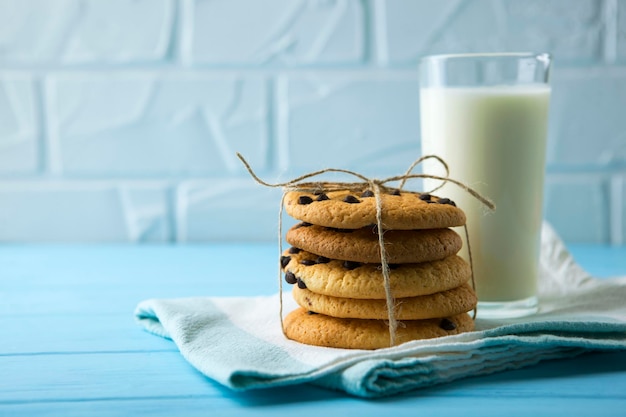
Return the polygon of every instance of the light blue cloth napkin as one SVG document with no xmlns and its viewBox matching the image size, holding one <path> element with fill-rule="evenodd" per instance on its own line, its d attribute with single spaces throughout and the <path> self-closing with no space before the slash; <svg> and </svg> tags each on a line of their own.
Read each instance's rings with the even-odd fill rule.
<svg viewBox="0 0 626 417">
<path fill-rule="evenodd" d="M 173 340 L 184 357 L 202 373 L 235 391 L 311 382 L 362 397 L 381 397 L 468 377 L 524 367 L 545 360 L 568 357 L 595 350 L 626 349 L 626 278 L 596 280 L 579 268 L 552 229 L 546 225 L 543 229 L 540 283 L 540 312 L 529 318 L 501 320 L 477 320 L 475 332 L 431 340 L 409 342 L 399 346 L 373 351 L 336 349 L 310 346 L 286 340 L 280 329 L 278 312 L 279 296 L 230 298 L 206 297 L 178 299 L 154 299 L 141 302 L 134 313 L 138 321 L 147 331 Z M 287 294 L 284 298 L 286 312 L 296 307 L 291 296 Z"/>
</svg>

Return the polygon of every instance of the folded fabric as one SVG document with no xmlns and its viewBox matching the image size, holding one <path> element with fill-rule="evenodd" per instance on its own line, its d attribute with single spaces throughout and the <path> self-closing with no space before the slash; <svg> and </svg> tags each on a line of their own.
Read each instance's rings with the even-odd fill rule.
<svg viewBox="0 0 626 417">
<path fill-rule="evenodd" d="M 174 341 L 184 357 L 202 373 L 226 386 L 236 390 L 244 390 L 310 382 L 363 397 L 386 396 L 467 377 L 520 368 L 546 360 L 573 356 L 592 350 L 626 349 L 626 277 L 600 280 L 592 278 L 576 264 L 558 237 L 548 225 L 544 225 L 542 237 L 541 270 L 539 287 L 540 311 L 531 317 L 496 320 L 477 319 L 475 332 L 429 340 L 408 342 L 399 346 L 371 351 L 338 349 L 310 346 L 287 340 L 279 327 L 279 294 L 267 297 L 204 297 L 177 299 L 154 299 L 141 302 L 135 312 L 136 319 L 146 330 Z M 296 307 L 292 298 L 286 295 L 283 299 L 286 312 Z"/>
</svg>

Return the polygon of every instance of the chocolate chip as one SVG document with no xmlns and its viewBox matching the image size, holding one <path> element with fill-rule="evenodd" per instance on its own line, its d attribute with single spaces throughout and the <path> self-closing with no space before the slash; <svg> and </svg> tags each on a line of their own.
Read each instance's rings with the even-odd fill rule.
<svg viewBox="0 0 626 417">
<path fill-rule="evenodd" d="M 294 230 L 295 229 L 303 227 L 308 227 L 312 226 L 312 224 L 307 222 L 300 222 L 294 226 Z"/>
<path fill-rule="evenodd" d="M 280 261 L 281 266 L 283 269 L 287 266 L 291 259 L 291 257 L 289 256 L 281 256 Z"/>
<path fill-rule="evenodd" d="M 285 281 L 289 284 L 295 284 L 299 279 L 291 272 L 286 272 L 285 277 Z"/>
<path fill-rule="evenodd" d="M 362 265 L 358 262 L 350 261 L 344 261 L 343 263 L 343 267 L 349 270 L 352 270 L 357 268 Z"/>
<path fill-rule="evenodd" d="M 297 278 L 297 284 L 300 289 L 306 289 L 307 287 L 305 283 L 299 278 Z"/>
<path fill-rule="evenodd" d="M 451 331 L 456 329 L 456 324 L 452 321 L 446 318 L 442 319 L 439 325 L 442 329 L 447 331 Z"/>
<path fill-rule="evenodd" d="M 330 259 L 326 257 L 322 256 L 319 256 L 316 262 L 319 264 L 325 264 L 330 262 Z"/>
<path fill-rule="evenodd" d="M 311 266 L 316 264 L 316 261 L 308 259 L 301 259 L 299 263 L 306 266 Z"/>
<path fill-rule="evenodd" d="M 329 227 L 326 229 L 339 233 L 351 233 L 355 231 L 355 229 L 351 229 L 337 228 Z"/>
<path fill-rule="evenodd" d="M 371 190 L 365 190 L 361 195 L 361 197 L 365 198 L 369 197 L 373 197 L 374 196 L 374 192 Z"/>
<path fill-rule="evenodd" d="M 400 190 L 396 189 L 397 190 L 393 190 L 390 194 L 396 196 L 400 196 L 401 194 Z"/>
<path fill-rule="evenodd" d="M 320 193 L 316 199 L 316 201 L 322 201 L 331 199 L 324 193 L 321 193 L 321 195 Z"/>
<path fill-rule="evenodd" d="M 420 194 L 418 198 L 423 201 L 430 201 L 432 196 L 429 194 Z"/>
<path fill-rule="evenodd" d="M 360 200 L 356 197 L 352 195 L 347 195 L 343 200 L 344 202 L 352 204 L 359 203 L 360 203 Z"/>
<path fill-rule="evenodd" d="M 439 204 L 446 204 L 451 205 L 456 207 L 456 203 L 448 198 L 440 198 L 438 201 Z"/>
<path fill-rule="evenodd" d="M 313 199 L 311 197 L 307 196 L 300 196 L 298 199 L 298 204 L 303 205 L 307 205 L 312 203 L 313 201 Z"/>
<path fill-rule="evenodd" d="M 301 249 L 296 247 L 292 247 L 290 248 L 289 248 L 288 252 L 291 254 L 296 254 L 300 252 L 301 250 Z"/>
<path fill-rule="evenodd" d="M 437 202 L 433 200 L 427 200 L 426 203 L 431 204 L 436 204 Z"/>
<path fill-rule="evenodd" d="M 319 313 L 312 311 L 307 311 L 307 314 L 310 315 L 314 315 L 319 314 Z"/>
</svg>

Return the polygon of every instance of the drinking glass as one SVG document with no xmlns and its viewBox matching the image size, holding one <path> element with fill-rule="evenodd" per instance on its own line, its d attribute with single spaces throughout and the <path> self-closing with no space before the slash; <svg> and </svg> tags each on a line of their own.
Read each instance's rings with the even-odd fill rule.
<svg viewBox="0 0 626 417">
<path fill-rule="evenodd" d="M 445 183 L 435 194 L 452 199 L 466 213 L 469 242 L 465 242 L 461 255 L 468 260 L 471 252 L 476 290 L 478 297 L 478 318 L 519 317 L 535 313 L 538 307 L 537 284 L 542 214 L 548 112 L 551 90 L 549 83 L 551 56 L 545 53 L 508 53 L 504 54 L 467 54 L 427 56 L 420 63 L 420 111 L 422 155 L 438 155 L 449 165 L 450 178 L 460 181 L 496 203 L 496 211 L 490 212 L 476 199 L 455 184 Z M 443 170 L 432 160 L 426 160 L 424 174 L 443 175 Z M 425 189 L 441 186 L 442 181 L 427 179 Z"/>
</svg>

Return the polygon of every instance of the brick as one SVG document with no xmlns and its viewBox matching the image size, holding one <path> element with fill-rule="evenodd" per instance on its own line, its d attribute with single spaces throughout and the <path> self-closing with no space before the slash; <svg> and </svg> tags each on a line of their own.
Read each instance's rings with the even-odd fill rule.
<svg viewBox="0 0 626 417">
<path fill-rule="evenodd" d="M 548 2 L 541 0 L 518 1 L 514 0 L 479 1 L 463 1 L 449 0 L 434 2 L 427 0 L 379 0 L 379 7 L 384 8 L 384 12 L 379 14 L 378 27 L 380 31 L 378 50 L 379 57 L 384 63 L 401 64 L 414 64 L 421 56 L 429 54 L 450 53 L 525 51 L 551 52 L 561 61 L 571 62 L 600 60 L 602 53 L 602 33 L 603 27 L 601 3 L 593 0 L 556 0 Z"/>
<path fill-rule="evenodd" d="M 604 28 L 602 9 L 602 2 L 594 0 L 553 0 L 548 2 L 541 0 L 529 0 L 521 2 L 514 0 L 506 0 L 503 4 L 503 8 L 506 14 L 506 18 L 503 22 L 506 28 L 506 48 L 510 50 L 526 50 L 552 53 L 557 61 L 570 63 L 578 62 L 599 61 L 602 56 L 602 36 Z"/>
<path fill-rule="evenodd" d="M 401 175 L 420 154 L 419 139 L 419 86 L 414 76 L 365 76 L 319 75 L 284 78 L 279 85 L 279 139 L 283 153 L 280 157 L 281 165 L 293 175 L 329 167 L 355 169 L 366 175 L 375 176 L 382 174 Z"/>
<path fill-rule="evenodd" d="M 609 165 L 626 162 L 626 150 L 623 145 L 626 141 L 626 119 L 623 114 L 626 103 L 626 69 L 604 67 L 566 70 L 558 69 L 554 72 L 549 134 L 548 159 L 549 164 L 574 165 Z"/>
<path fill-rule="evenodd" d="M 171 236 L 168 208 L 165 188 L 159 185 L 117 184 L 100 182 L 32 181 L 5 181 L 0 186 L 0 242 L 45 242 L 49 241 L 64 242 L 159 242 L 168 241 Z"/>
<path fill-rule="evenodd" d="M 36 97 L 33 83 L 30 78 L 21 76 L 0 76 L 0 175 L 31 174 L 38 170 L 38 154 L 39 128 Z"/>
<path fill-rule="evenodd" d="M 242 64 L 255 65 L 266 64 L 295 65 L 353 63 L 363 60 L 365 52 L 364 15 L 362 2 L 355 0 L 317 1 L 267 0 L 260 2 L 241 0 L 191 0 L 186 3 L 194 11 L 188 14 L 193 21 L 193 31 L 188 59 L 202 64 Z"/>
<path fill-rule="evenodd" d="M 278 231 L 278 214 L 282 190 L 273 188 L 267 188 L 257 184 L 249 178 L 241 179 L 210 181 L 188 181 L 183 183 L 178 187 L 176 208 L 177 228 L 177 240 L 181 242 L 208 241 L 276 241 Z M 286 231 L 294 222 L 286 218 L 284 227 Z"/>
<path fill-rule="evenodd" d="M 610 238 L 609 215 L 609 199 L 606 180 L 600 175 L 569 174 L 565 175 L 548 175 L 546 182 L 546 200 L 545 204 L 546 218 L 560 235 L 562 239 L 568 242 L 587 243 L 608 243 Z"/>
<path fill-rule="evenodd" d="M 497 38 L 492 36 L 492 29 L 487 25 L 476 25 L 474 20 L 480 16 L 487 21 L 494 21 L 496 17 L 489 2 L 473 2 L 465 7 L 466 10 L 460 10 L 460 2 L 456 0 L 444 0 L 435 2 L 428 0 L 378 0 L 377 26 L 380 31 L 378 41 L 378 56 L 385 63 L 399 64 L 416 63 L 421 56 L 431 53 L 443 52 L 450 53 L 463 51 L 468 52 L 479 50 L 491 50 L 497 45 L 489 43 L 498 42 Z"/>
<path fill-rule="evenodd" d="M 626 0 L 618 0 L 617 12 L 616 21 L 616 47 L 617 59 L 621 62 L 626 62 Z"/>
<path fill-rule="evenodd" d="M 142 62 L 163 60 L 167 57 L 171 42 L 175 5 L 173 0 L 110 0 L 106 1 L 94 0 L 0 0 L 0 62 L 37 63 L 57 62 L 70 64 L 85 63 L 93 63 Z"/>
<path fill-rule="evenodd" d="M 142 73 L 124 73 L 112 75 L 99 74 L 53 77 L 46 83 L 51 124 L 51 165 L 54 171 L 71 175 L 123 175 L 148 176 L 193 175 L 232 172 L 242 169 L 234 154 L 238 151 L 247 156 L 258 169 L 263 169 L 267 163 L 266 100 L 266 83 L 261 79 L 246 79 L 234 77 L 209 77 L 197 74 L 158 75 Z"/>
</svg>

